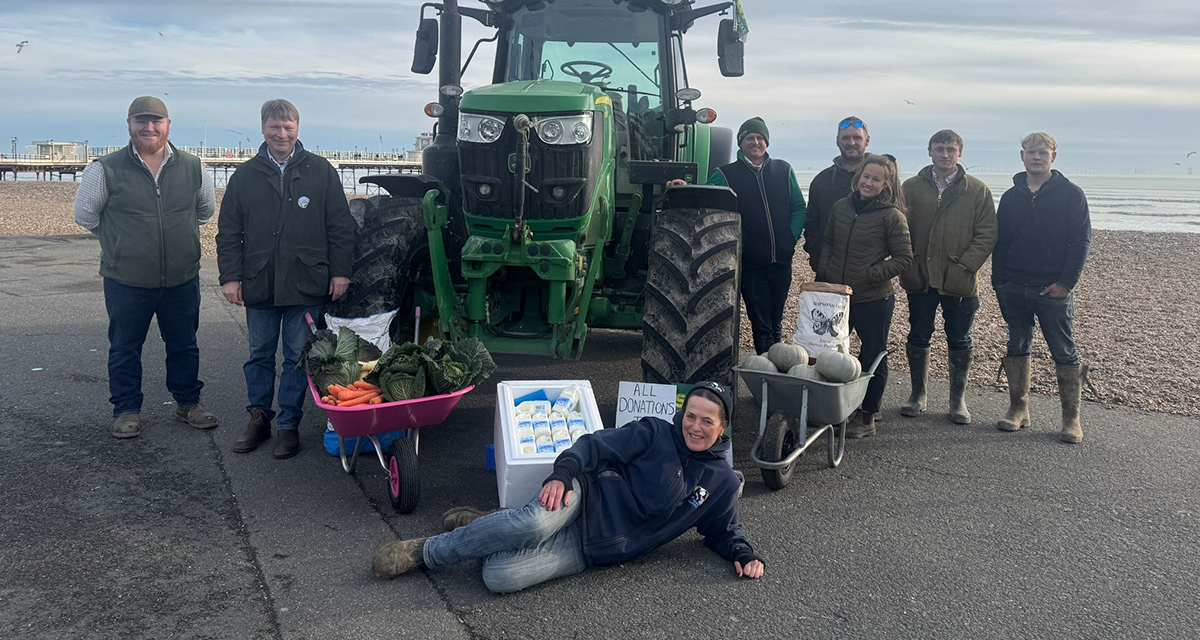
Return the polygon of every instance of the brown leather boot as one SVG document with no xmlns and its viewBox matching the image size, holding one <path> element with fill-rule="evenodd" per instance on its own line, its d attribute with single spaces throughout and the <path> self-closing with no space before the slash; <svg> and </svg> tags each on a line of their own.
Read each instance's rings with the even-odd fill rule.
<svg viewBox="0 0 1200 640">
<path fill-rule="evenodd" d="M 232 452 L 243 453 L 252 451 L 271 437 L 270 421 L 262 410 L 256 408 L 250 410 L 250 418 L 246 429 L 235 441 L 231 447 Z"/>
<path fill-rule="evenodd" d="M 860 409 L 856 411 L 850 416 L 846 429 L 845 437 L 848 439 L 858 439 L 876 435 L 876 430 L 873 412 L 868 412 Z"/>
<path fill-rule="evenodd" d="M 969 370 L 972 357 L 972 349 L 952 351 L 948 352 L 949 376 L 950 385 L 949 394 L 949 415 L 952 422 L 961 425 L 968 425 L 971 421 L 971 416 L 965 401 L 965 395 Z"/>
<path fill-rule="evenodd" d="M 1031 423 L 1028 407 L 1030 384 L 1030 356 L 1006 356 L 1003 360 L 1002 365 L 1007 377 L 1010 397 L 1010 405 L 1005 417 L 998 421 L 997 428 L 1006 431 L 1017 431 L 1022 428 L 1029 427 Z"/>
<path fill-rule="evenodd" d="M 1066 365 L 1056 364 L 1056 373 L 1062 412 L 1062 430 L 1060 434 L 1060 440 L 1067 443 L 1080 443 L 1083 438 L 1080 420 L 1080 411 L 1082 379 L 1086 368 L 1081 365 Z"/>
<path fill-rule="evenodd" d="M 921 348 L 906 344 L 906 352 L 910 371 L 911 385 L 911 392 L 909 398 L 900 407 L 901 416 L 912 417 L 917 416 L 925 410 L 927 405 L 927 384 L 929 369 L 929 363 L 930 347 Z"/>
</svg>

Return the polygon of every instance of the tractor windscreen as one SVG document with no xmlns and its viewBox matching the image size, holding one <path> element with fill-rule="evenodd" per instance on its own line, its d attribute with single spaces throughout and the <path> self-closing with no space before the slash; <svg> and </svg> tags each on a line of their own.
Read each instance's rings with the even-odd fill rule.
<svg viewBox="0 0 1200 640">
<path fill-rule="evenodd" d="M 573 2 L 543 3 L 539 9 L 520 8 L 512 14 L 507 36 L 509 45 L 505 76 L 507 81 L 536 80 L 556 80 L 582 82 L 600 87 L 623 102 L 624 109 L 635 114 L 662 108 L 660 43 L 664 27 L 662 14 L 624 2 L 616 3 L 612 0 L 577 0 Z"/>
</svg>

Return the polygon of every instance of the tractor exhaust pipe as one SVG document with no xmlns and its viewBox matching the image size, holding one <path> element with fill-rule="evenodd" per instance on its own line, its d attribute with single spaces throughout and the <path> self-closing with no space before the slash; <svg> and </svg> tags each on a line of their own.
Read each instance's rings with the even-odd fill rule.
<svg viewBox="0 0 1200 640">
<path fill-rule="evenodd" d="M 438 119 L 438 125 L 433 144 L 422 152 L 423 173 L 437 178 L 449 187 L 453 198 L 458 199 L 460 186 L 458 153 L 456 140 L 459 115 L 458 103 L 460 91 L 449 96 L 446 87 L 461 87 L 461 44 L 462 22 L 457 0 L 443 0 L 439 24 L 439 92 L 438 101 L 444 111 Z"/>
</svg>

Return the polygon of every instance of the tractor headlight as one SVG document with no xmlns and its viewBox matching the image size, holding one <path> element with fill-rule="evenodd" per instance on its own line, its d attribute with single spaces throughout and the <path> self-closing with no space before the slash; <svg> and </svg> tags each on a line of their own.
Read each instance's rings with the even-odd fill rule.
<svg viewBox="0 0 1200 640">
<path fill-rule="evenodd" d="M 499 118 L 479 114 L 461 113 L 458 130 L 458 140 L 473 143 L 492 143 L 499 139 L 503 132 L 505 121 Z"/>
<path fill-rule="evenodd" d="M 534 126 L 539 138 L 546 144 L 559 145 L 585 144 L 591 141 L 592 133 L 592 113 L 584 113 L 578 115 L 545 117 L 537 119 Z"/>
</svg>

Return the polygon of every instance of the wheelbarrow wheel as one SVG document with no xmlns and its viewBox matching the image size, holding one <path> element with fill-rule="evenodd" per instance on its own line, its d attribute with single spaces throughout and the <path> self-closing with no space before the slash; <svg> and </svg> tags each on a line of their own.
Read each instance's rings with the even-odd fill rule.
<svg viewBox="0 0 1200 640">
<path fill-rule="evenodd" d="M 411 439 L 405 436 L 394 440 L 387 450 L 388 492 L 395 512 L 402 514 L 411 513 L 416 507 L 419 499 L 420 491 L 419 465 L 415 448 Z"/>
<path fill-rule="evenodd" d="M 769 418 L 764 431 L 761 456 L 765 462 L 778 462 L 785 458 L 798 447 L 802 445 L 798 431 L 792 424 L 796 421 L 781 413 L 775 413 Z M 765 484 L 773 490 L 780 490 L 789 484 L 793 476 L 796 464 L 794 463 L 782 469 L 761 469 L 762 476 Z"/>
<path fill-rule="evenodd" d="M 842 423 L 833 426 L 827 433 L 828 447 L 828 461 L 831 468 L 838 467 L 843 457 L 845 445 L 845 430 L 849 421 L 843 421 Z"/>
</svg>

